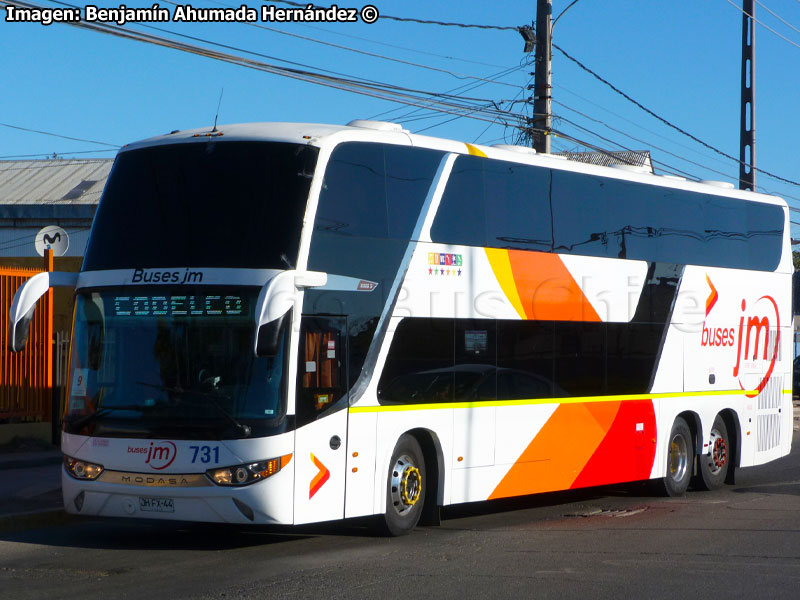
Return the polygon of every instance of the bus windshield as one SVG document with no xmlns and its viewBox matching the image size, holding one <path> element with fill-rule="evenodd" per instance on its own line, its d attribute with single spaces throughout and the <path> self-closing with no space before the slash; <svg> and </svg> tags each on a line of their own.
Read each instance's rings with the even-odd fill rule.
<svg viewBox="0 0 800 600">
<path fill-rule="evenodd" d="M 318 149 L 305 145 L 272 142 L 226 141 L 222 137 L 211 140 L 155 146 L 123 152 L 117 157 L 98 208 L 84 259 L 83 271 L 157 267 L 292 268 L 296 263 L 303 217 L 317 158 Z"/>
<path fill-rule="evenodd" d="M 254 308 L 259 288 L 226 289 L 222 290 L 209 287 L 182 289 L 174 292 L 163 288 L 138 287 L 78 293 L 76 302 L 70 378 L 65 419 L 65 432 L 108 437 L 195 439 L 238 439 L 279 433 L 284 428 L 286 332 L 276 357 L 254 356 Z"/>
</svg>

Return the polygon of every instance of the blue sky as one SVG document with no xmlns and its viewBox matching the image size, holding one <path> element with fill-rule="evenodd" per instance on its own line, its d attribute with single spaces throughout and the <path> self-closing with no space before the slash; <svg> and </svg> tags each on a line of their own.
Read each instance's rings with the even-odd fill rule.
<svg viewBox="0 0 800 600">
<path fill-rule="evenodd" d="M 62 25 L 7 23 L 0 17 L 0 55 L 4 56 L 0 123 L 118 145 L 174 130 L 211 125 L 223 87 L 219 122 L 294 121 L 345 123 L 354 118 L 387 118 L 403 123 L 410 131 L 479 143 L 512 142 L 515 130 L 490 122 L 422 111 L 381 100 L 302 82 L 198 56 Z M 579 0 L 556 24 L 553 42 L 648 108 L 728 155 L 739 156 L 739 111 L 741 12 L 726 0 Z M 522 37 L 515 31 L 470 29 L 381 20 L 376 23 L 257 24 L 266 27 L 440 70 L 433 70 L 352 52 L 241 23 L 155 24 L 164 29 L 235 47 L 225 51 L 284 66 L 280 59 L 352 77 L 361 77 L 426 91 L 446 92 L 468 84 L 472 89 L 455 92 L 510 107 L 508 101 L 526 97 L 532 66 L 526 64 Z M 554 51 L 553 71 L 555 127 L 573 137 L 609 149 L 650 149 L 659 172 L 674 171 L 705 179 L 736 181 L 739 166 L 660 123 Z M 756 18 L 789 41 L 758 25 L 756 33 L 756 166 L 800 183 L 796 144 L 800 131 L 797 109 L 800 104 L 800 0 L 764 0 L 756 6 Z M 385 15 L 474 24 L 513 26 L 529 24 L 535 19 L 535 1 L 380 1 L 372 2 Z M 0 158 L 56 154 L 68 157 L 114 156 L 106 146 L 0 127 Z M 800 187 L 757 174 L 758 190 L 778 194 L 800 209 Z M 193 7 L 240 6 L 235 0 L 195 0 Z M 553 151 L 583 149 L 576 142 L 555 138 Z M 555 16 L 569 4 L 569 0 L 554 0 Z M 360 8 L 365 4 L 341 1 L 338 6 Z M 128 6 L 150 6 L 152 2 L 129 1 Z M 507 73 L 492 83 L 471 78 L 495 79 L 500 72 Z M 120 2 L 100 2 L 101 6 L 118 7 Z M 245 49 L 271 58 L 247 56 Z M 54 7 L 58 4 L 39 0 L 39 5 Z"/>
</svg>

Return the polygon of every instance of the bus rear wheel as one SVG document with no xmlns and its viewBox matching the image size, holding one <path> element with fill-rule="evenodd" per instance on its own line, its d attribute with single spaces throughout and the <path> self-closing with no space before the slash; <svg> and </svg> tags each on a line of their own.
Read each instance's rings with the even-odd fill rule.
<svg viewBox="0 0 800 600">
<path fill-rule="evenodd" d="M 398 536 L 410 533 L 418 523 L 421 515 L 425 499 L 425 464 L 423 452 L 417 440 L 412 435 L 403 435 L 397 443 L 390 462 L 387 481 L 387 489 L 386 508 L 384 516 L 385 526 L 387 533 L 392 536 Z"/>
<path fill-rule="evenodd" d="M 696 488 L 704 490 L 713 490 L 718 489 L 724 484 L 730 464 L 730 446 L 727 429 L 722 418 L 718 414 L 712 426 L 708 453 L 698 455 L 698 472 L 695 482 Z"/>
<path fill-rule="evenodd" d="M 666 475 L 661 481 L 661 487 L 664 494 L 671 497 L 682 496 L 688 488 L 691 479 L 694 451 L 691 431 L 683 418 L 677 417 L 672 427 L 669 438 L 667 453 Z"/>
</svg>

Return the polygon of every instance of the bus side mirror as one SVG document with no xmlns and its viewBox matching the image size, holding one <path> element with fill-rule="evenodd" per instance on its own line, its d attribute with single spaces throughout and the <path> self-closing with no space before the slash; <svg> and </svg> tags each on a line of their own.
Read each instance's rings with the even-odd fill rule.
<svg viewBox="0 0 800 600">
<path fill-rule="evenodd" d="M 298 289 L 324 286 L 329 278 L 325 272 L 288 270 L 281 272 L 267 282 L 262 288 L 258 296 L 255 315 L 256 319 L 256 327 L 254 349 L 255 356 L 274 356 L 279 352 L 280 338 L 280 332 L 286 316 L 293 307 Z"/>
<path fill-rule="evenodd" d="M 255 354 L 258 357 L 266 356 L 273 357 L 277 355 L 280 349 L 281 343 L 281 333 L 284 325 L 290 312 L 288 311 L 276 319 L 265 324 L 259 326 L 257 333 Z"/>
<path fill-rule="evenodd" d="M 52 287 L 75 287 L 78 279 L 78 273 L 59 272 L 42 272 L 25 281 L 17 290 L 14 296 L 10 310 L 9 331 L 9 349 L 13 352 L 20 352 L 24 350 L 27 340 L 31 322 L 38 300 Z"/>
</svg>

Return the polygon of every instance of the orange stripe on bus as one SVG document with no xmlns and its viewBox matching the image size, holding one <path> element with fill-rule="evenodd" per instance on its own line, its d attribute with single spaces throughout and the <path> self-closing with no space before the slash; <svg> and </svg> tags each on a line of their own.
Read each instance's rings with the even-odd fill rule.
<svg viewBox="0 0 800 600">
<path fill-rule="evenodd" d="M 577 478 L 605 437 L 621 404 L 620 402 L 596 403 L 590 411 L 589 404 L 563 404 L 558 407 L 488 498 L 491 499 L 568 489 Z"/>
<path fill-rule="evenodd" d="M 654 407 L 651 400 L 564 404 L 559 406 L 509 470 L 489 497 L 491 499 L 628 481 L 648 479 L 653 466 L 657 436 Z"/>
<path fill-rule="evenodd" d="M 533 320 L 594 321 L 601 321 L 601 319 L 574 279 L 558 254 L 510 250 L 487 250 L 487 256 L 504 293 L 516 310 L 522 309 L 525 318 Z"/>
<path fill-rule="evenodd" d="M 495 275 L 499 283 L 504 294 L 518 314 L 521 319 L 525 320 L 527 317 L 518 293 L 509 257 L 508 251 L 503 249 L 485 248 L 485 252 Z"/>
</svg>

